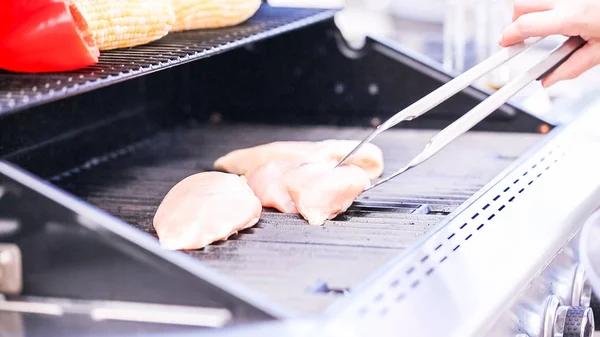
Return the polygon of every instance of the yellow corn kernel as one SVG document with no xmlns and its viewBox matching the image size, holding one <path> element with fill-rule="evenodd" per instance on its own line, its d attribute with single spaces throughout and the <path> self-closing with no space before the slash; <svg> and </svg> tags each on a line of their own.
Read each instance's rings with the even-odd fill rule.
<svg viewBox="0 0 600 337">
<path fill-rule="evenodd" d="M 171 0 L 175 15 L 175 23 L 170 31 L 179 31 L 196 29 L 217 28 L 233 26 L 243 22 L 253 16 L 261 5 L 261 0 Z"/>
<path fill-rule="evenodd" d="M 91 34 L 100 50 L 106 50 L 129 47 L 145 44 L 159 39 L 167 35 L 173 25 L 175 17 L 170 0 L 70 0 L 71 8 L 75 8 L 85 20 Z"/>
</svg>

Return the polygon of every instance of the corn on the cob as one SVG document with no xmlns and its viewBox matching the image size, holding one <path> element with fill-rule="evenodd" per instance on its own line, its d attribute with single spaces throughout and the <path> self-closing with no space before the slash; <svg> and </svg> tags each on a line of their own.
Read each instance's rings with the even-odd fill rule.
<svg viewBox="0 0 600 337">
<path fill-rule="evenodd" d="M 142 45 L 159 39 L 168 34 L 172 27 L 175 19 L 171 0 L 71 0 L 69 5 L 77 10 L 86 21 L 89 30 L 100 50 L 107 50 Z"/>
<path fill-rule="evenodd" d="M 245 21 L 255 14 L 261 4 L 261 0 L 171 0 L 175 15 L 175 23 L 170 31 L 176 31 L 211 28 L 218 28 L 236 25 Z"/>
</svg>

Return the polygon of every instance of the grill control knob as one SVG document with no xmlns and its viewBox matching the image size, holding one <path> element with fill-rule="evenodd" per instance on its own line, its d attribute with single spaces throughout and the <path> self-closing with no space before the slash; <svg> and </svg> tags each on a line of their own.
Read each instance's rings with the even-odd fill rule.
<svg viewBox="0 0 600 337">
<path fill-rule="evenodd" d="M 595 329 L 593 312 L 591 308 L 566 306 L 561 306 L 557 309 L 553 329 L 553 337 L 591 337 Z"/>
</svg>

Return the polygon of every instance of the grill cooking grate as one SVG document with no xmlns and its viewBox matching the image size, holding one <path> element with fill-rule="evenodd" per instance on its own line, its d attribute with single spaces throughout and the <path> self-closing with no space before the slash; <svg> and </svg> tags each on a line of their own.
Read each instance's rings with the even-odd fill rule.
<svg viewBox="0 0 600 337">
<path fill-rule="evenodd" d="M 0 71 L 0 115 L 87 91 L 134 77 L 206 57 L 321 21 L 333 17 L 334 10 L 285 8 L 274 8 L 264 4 L 256 15 L 247 22 L 237 26 L 222 29 L 190 31 L 173 33 L 158 41 L 146 45 L 125 49 L 102 52 L 99 64 L 73 72 L 46 74 L 18 74 Z"/>
<path fill-rule="evenodd" d="M 232 239 L 188 254 L 265 294 L 290 309 L 302 314 L 313 314 L 321 311 L 346 289 L 351 289 L 393 256 L 412 243 L 473 194 L 539 139 L 538 135 L 482 133 L 471 132 L 456 141 L 430 161 L 398 178 L 367 193 L 351 207 L 349 211 L 323 226 L 310 226 L 296 215 L 286 215 L 267 210 L 258 225 L 242 232 Z M 246 126 L 242 125 L 218 125 L 200 126 L 190 125 L 173 131 L 162 133 L 144 142 L 90 161 L 81 167 L 52 179 L 57 184 L 104 210 L 153 235 L 152 220 L 156 208 L 168 190 L 177 182 L 189 175 L 211 169 L 214 159 L 232 150 L 278 140 L 362 139 L 368 130 L 355 128 Z M 384 152 L 387 174 L 401 166 L 421 149 L 434 132 L 391 129 L 374 141 Z M 323 293 L 328 288 L 336 290 Z"/>
</svg>

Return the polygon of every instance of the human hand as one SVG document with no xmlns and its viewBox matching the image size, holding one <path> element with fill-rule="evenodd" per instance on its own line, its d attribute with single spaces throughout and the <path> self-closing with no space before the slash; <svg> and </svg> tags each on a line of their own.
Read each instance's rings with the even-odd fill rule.
<svg viewBox="0 0 600 337">
<path fill-rule="evenodd" d="M 562 80 L 574 79 L 600 63 L 600 0 L 514 0 L 514 9 L 513 22 L 504 31 L 500 41 L 501 46 L 506 47 L 521 42 L 530 37 L 544 37 L 552 35 L 580 36 L 589 42 L 577 51 L 564 63 L 542 81 L 543 86 L 548 87 Z"/>
</svg>

